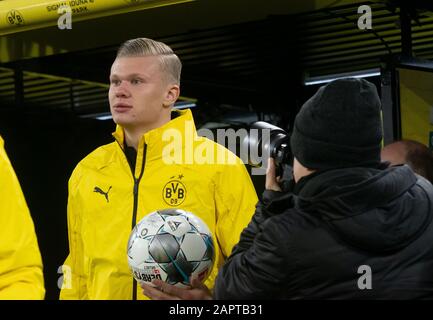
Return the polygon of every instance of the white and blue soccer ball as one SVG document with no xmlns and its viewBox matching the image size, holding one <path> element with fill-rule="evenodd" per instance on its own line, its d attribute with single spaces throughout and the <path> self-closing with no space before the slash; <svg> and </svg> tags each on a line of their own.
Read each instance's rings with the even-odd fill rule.
<svg viewBox="0 0 433 320">
<path fill-rule="evenodd" d="M 151 284 L 154 279 L 159 279 L 176 286 L 184 287 L 190 284 L 190 277 L 196 274 L 199 280 L 204 281 L 210 273 L 214 262 L 215 250 L 212 234 L 206 224 L 194 214 L 180 209 L 166 209 L 153 212 L 144 217 L 133 229 L 128 242 L 127 253 L 128 263 L 133 276 L 139 283 Z"/>
</svg>

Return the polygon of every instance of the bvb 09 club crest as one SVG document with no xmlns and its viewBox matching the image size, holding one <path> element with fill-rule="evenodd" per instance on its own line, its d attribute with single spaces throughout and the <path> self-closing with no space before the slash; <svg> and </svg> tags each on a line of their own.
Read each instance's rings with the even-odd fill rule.
<svg viewBox="0 0 433 320">
<path fill-rule="evenodd" d="M 171 177 L 169 182 L 165 184 L 165 185 L 162 192 L 162 196 L 164 200 L 168 205 L 173 206 L 177 206 L 181 205 L 184 201 L 186 197 L 187 193 L 187 191 L 184 184 L 180 181 L 182 179 L 183 175 L 179 175 L 179 179 L 175 179 L 175 177 Z"/>
<path fill-rule="evenodd" d="M 10 10 L 7 14 L 6 18 L 8 23 L 11 25 L 15 25 L 19 26 L 24 24 L 24 20 L 23 16 L 19 11 L 15 10 Z"/>
</svg>

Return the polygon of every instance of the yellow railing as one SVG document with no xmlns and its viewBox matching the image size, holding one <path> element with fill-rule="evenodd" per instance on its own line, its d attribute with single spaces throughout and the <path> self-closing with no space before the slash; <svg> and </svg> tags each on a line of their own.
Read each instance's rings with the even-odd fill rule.
<svg viewBox="0 0 433 320">
<path fill-rule="evenodd" d="M 41 0 L 37 1 L 33 0 L 5 0 L 0 2 L 0 35 L 2 35 L 40 28 L 51 26 L 58 26 L 58 21 L 65 22 L 65 14 L 69 14 L 73 23 L 79 21 L 124 13 L 162 6 L 186 2 L 195 1 L 196 0 L 62 0 Z"/>
</svg>

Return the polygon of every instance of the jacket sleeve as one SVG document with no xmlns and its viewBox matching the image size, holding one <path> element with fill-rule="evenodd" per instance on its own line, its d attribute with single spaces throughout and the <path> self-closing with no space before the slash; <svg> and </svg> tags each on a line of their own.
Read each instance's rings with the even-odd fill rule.
<svg viewBox="0 0 433 320">
<path fill-rule="evenodd" d="M 84 270 L 84 258 L 81 234 L 81 208 L 77 194 L 79 180 L 81 172 L 78 166 L 74 171 L 69 181 L 68 189 L 69 189 L 67 212 L 68 230 L 69 250 L 69 254 L 62 267 L 63 277 L 63 283 L 60 294 L 60 300 L 77 300 L 88 299 L 86 282 L 87 280 L 87 275 Z"/>
<path fill-rule="evenodd" d="M 240 240 L 233 249 L 231 254 L 234 255 L 240 252 L 247 250 L 253 243 L 255 237 L 259 231 L 260 225 L 264 223 L 266 219 L 270 217 L 270 213 L 266 210 L 266 206 L 275 198 L 280 196 L 281 192 L 278 192 L 269 190 L 265 190 L 262 196 L 262 200 L 257 203 L 254 214 L 252 218 L 247 227 L 243 230 L 241 235 Z"/>
<path fill-rule="evenodd" d="M 293 261 L 289 261 L 287 254 L 282 254 L 281 250 L 282 246 L 287 251 L 290 247 L 289 236 L 278 231 L 280 226 L 273 221 L 272 218 L 258 225 L 258 231 L 251 245 L 248 249 L 240 250 L 246 246 L 237 246 L 237 252 L 231 256 L 220 270 L 215 282 L 214 293 L 214 298 L 224 300 L 263 299 L 270 299 L 281 296 L 281 285 L 287 281 L 287 277 L 291 272 L 294 266 Z M 257 216 L 254 216 L 252 223 L 256 222 Z"/>
<path fill-rule="evenodd" d="M 290 273 L 295 264 L 293 258 L 297 255 L 293 253 L 290 260 L 287 254 L 283 254 L 279 248 L 284 248 L 284 252 L 290 251 L 290 234 L 283 226 L 279 218 L 271 218 L 293 207 L 293 193 L 283 194 L 279 192 L 265 190 L 262 201 L 257 204 L 256 210 L 247 228 L 243 230 L 239 242 L 235 247 L 230 257 L 220 271 L 216 279 L 214 291 L 214 298 L 219 299 L 269 299 L 279 295 L 281 285 Z"/>
<path fill-rule="evenodd" d="M 219 174 L 219 178 L 216 184 L 216 203 L 217 215 L 216 236 L 222 252 L 225 257 L 229 256 L 234 246 L 239 240 L 240 235 L 243 229 L 248 225 L 255 210 L 255 206 L 258 201 L 257 195 L 249 175 L 243 163 L 239 158 L 237 163 L 232 165 L 225 165 L 225 169 Z"/>
<path fill-rule="evenodd" d="M 3 142 L 0 137 L 0 247 L 0 299 L 43 299 L 45 294 L 42 262 L 35 231 L 33 222 L 23 194 L 17 178 L 14 172 L 10 162 L 3 148 Z"/>
</svg>

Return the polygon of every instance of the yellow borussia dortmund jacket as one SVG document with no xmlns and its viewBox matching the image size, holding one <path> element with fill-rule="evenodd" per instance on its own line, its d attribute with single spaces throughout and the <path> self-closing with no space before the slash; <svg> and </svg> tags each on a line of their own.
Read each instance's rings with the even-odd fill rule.
<svg viewBox="0 0 433 320">
<path fill-rule="evenodd" d="M 34 227 L 25 199 L 18 181 L 10 162 L 3 147 L 3 141 L 0 136 L 0 299 L 43 299 L 45 294 L 42 266 L 42 262 Z"/>
<path fill-rule="evenodd" d="M 69 181 L 68 218 L 68 228 L 70 252 L 63 267 L 64 281 L 60 299 L 146 299 L 141 290 L 134 282 L 127 263 L 127 243 L 132 227 L 146 215 L 158 209 L 179 208 L 192 212 L 202 218 L 214 235 L 216 248 L 216 263 L 205 284 L 212 289 L 218 269 L 239 239 L 240 233 L 249 222 L 254 211 L 258 198 L 247 171 L 239 158 L 222 146 L 206 138 L 197 136 L 191 112 L 190 110 L 183 110 L 178 117 L 161 127 L 150 131 L 143 135 L 138 146 L 136 162 L 133 174 L 125 155 L 123 129 L 118 126 L 114 135 L 116 142 L 98 148 L 82 160 L 74 170 Z"/>
</svg>

